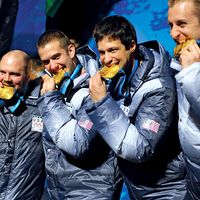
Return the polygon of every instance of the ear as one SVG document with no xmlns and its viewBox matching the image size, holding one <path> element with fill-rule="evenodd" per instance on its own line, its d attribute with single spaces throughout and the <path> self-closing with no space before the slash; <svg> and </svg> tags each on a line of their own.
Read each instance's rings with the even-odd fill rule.
<svg viewBox="0 0 200 200">
<path fill-rule="evenodd" d="M 133 53 L 134 52 L 136 48 L 136 44 L 134 40 L 132 40 L 130 47 L 130 51 Z"/>
<path fill-rule="evenodd" d="M 76 49 L 74 44 L 71 44 L 67 47 L 69 56 L 73 59 L 74 58 L 76 53 Z"/>
</svg>

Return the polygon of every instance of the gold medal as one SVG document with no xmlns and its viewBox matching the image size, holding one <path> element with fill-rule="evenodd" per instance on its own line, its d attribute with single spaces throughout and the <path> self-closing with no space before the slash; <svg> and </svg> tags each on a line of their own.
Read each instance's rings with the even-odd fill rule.
<svg viewBox="0 0 200 200">
<path fill-rule="evenodd" d="M 179 56 L 181 52 L 181 50 L 190 44 L 195 43 L 195 40 L 193 39 L 186 39 L 186 40 L 177 45 L 174 49 L 174 54 L 175 56 Z"/>
<path fill-rule="evenodd" d="M 4 88 L 0 87 L 0 99 L 7 100 L 11 99 L 13 96 L 15 91 L 14 87 L 8 86 L 6 86 L 2 87 Z"/>
<path fill-rule="evenodd" d="M 100 73 L 101 77 L 108 79 L 110 79 L 114 77 L 118 72 L 120 68 L 119 65 L 113 65 L 110 67 L 105 66 L 101 68 Z"/>
<path fill-rule="evenodd" d="M 63 79 L 65 75 L 65 71 L 64 70 L 60 70 L 57 74 L 53 74 L 53 77 L 56 85 L 59 85 L 62 80 Z"/>
</svg>

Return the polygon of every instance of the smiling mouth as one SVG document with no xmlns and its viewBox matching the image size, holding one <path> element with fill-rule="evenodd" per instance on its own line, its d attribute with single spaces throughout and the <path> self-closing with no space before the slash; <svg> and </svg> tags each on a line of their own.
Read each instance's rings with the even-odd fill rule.
<svg viewBox="0 0 200 200">
<path fill-rule="evenodd" d="M 3 87 L 13 87 L 14 89 L 15 85 L 10 83 L 9 85 L 9 82 L 3 81 L 2 80 Z"/>
</svg>

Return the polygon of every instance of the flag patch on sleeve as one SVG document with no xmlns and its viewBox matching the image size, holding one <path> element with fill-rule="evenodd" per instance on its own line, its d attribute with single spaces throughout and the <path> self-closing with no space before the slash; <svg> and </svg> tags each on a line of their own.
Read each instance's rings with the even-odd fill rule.
<svg viewBox="0 0 200 200">
<path fill-rule="evenodd" d="M 159 123 L 155 121 L 150 119 L 146 119 L 143 123 L 142 128 L 149 130 L 155 133 L 157 133 L 159 129 L 160 124 Z"/>
<path fill-rule="evenodd" d="M 79 120 L 78 123 L 80 126 L 88 130 L 90 130 L 92 128 L 93 124 L 90 120 Z"/>
</svg>

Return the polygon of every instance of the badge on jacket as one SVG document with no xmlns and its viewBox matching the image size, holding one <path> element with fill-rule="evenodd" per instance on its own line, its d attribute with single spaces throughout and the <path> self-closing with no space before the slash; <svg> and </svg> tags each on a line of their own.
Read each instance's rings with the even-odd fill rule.
<svg viewBox="0 0 200 200">
<path fill-rule="evenodd" d="M 42 117 L 40 116 L 33 115 L 32 120 L 32 124 L 31 131 L 42 132 L 43 130 L 43 124 Z"/>
</svg>

